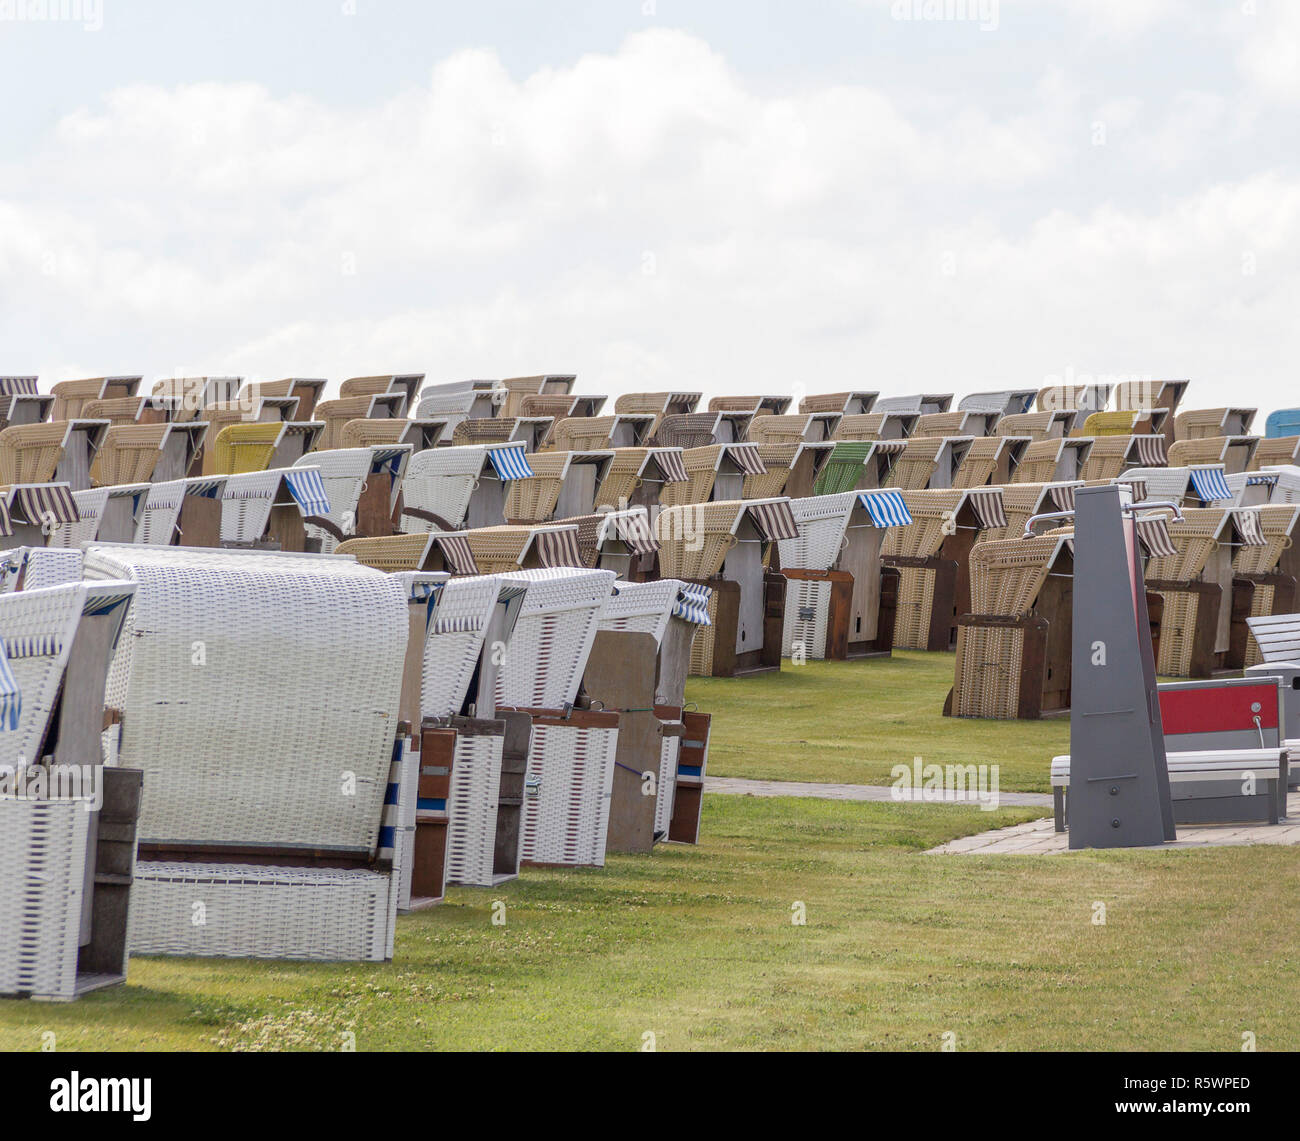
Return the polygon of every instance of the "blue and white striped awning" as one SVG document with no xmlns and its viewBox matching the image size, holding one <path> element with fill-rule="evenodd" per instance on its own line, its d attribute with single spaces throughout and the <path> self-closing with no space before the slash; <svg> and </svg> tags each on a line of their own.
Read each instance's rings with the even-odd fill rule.
<svg viewBox="0 0 1300 1141">
<path fill-rule="evenodd" d="M 712 592 L 711 588 L 698 584 L 684 583 L 673 608 L 673 616 L 705 627 L 711 624 L 708 612 L 708 605 Z"/>
<path fill-rule="evenodd" d="M 2 644 L 0 644 L 0 730 L 13 730 L 17 728 L 21 712 L 21 692 L 10 668 Z"/>
<path fill-rule="evenodd" d="M 226 476 L 216 478 L 187 480 L 185 484 L 185 494 L 213 499 L 219 498 L 226 482 Z"/>
<path fill-rule="evenodd" d="M 1278 477 L 1277 473 L 1251 473 L 1247 475 L 1246 482 L 1246 486 L 1256 486 L 1260 485 L 1275 486 L 1278 481 Z"/>
<path fill-rule="evenodd" d="M 1194 468 L 1190 468 L 1190 479 L 1194 493 L 1204 502 L 1211 502 L 1217 500 L 1230 500 L 1234 498 L 1233 492 L 1227 486 L 1223 467 Z"/>
<path fill-rule="evenodd" d="M 9 659 L 50 656 L 56 656 L 61 653 L 63 644 L 61 638 L 55 634 L 43 635 L 15 635 L 0 639 L 0 648 Z"/>
<path fill-rule="evenodd" d="M 376 446 L 371 448 L 371 465 L 370 469 L 372 473 L 381 473 L 386 470 L 394 477 L 400 473 L 405 459 L 413 450 L 410 445 L 395 445 L 393 446 Z"/>
<path fill-rule="evenodd" d="M 285 481 L 303 516 L 327 516 L 330 510 L 329 499 L 323 484 L 320 470 L 316 468 L 302 468 L 300 469 L 286 469 L 284 473 Z"/>
<path fill-rule="evenodd" d="M 858 497 L 860 503 L 869 513 L 875 526 L 881 528 L 911 524 L 913 520 L 900 491 L 896 490 L 862 491 Z"/>
<path fill-rule="evenodd" d="M 525 442 L 519 442 L 508 447 L 488 449 L 488 457 L 497 476 L 502 480 L 520 479 L 533 477 L 534 473 L 528 461 Z"/>
</svg>

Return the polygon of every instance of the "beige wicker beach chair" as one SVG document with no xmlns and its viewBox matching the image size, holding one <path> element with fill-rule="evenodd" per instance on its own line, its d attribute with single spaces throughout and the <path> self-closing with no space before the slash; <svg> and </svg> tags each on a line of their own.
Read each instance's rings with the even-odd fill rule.
<svg viewBox="0 0 1300 1141">
<path fill-rule="evenodd" d="M 51 420 L 62 421 L 85 418 L 84 407 L 87 402 L 119 397 L 135 396 L 142 379 L 140 376 L 121 376 L 62 381 L 53 385 L 51 391 L 54 401 L 50 416 Z"/>
<path fill-rule="evenodd" d="M 394 414 L 396 418 L 405 418 L 414 406 L 419 392 L 424 380 L 424 374 L 406 374 L 402 375 L 358 377 L 342 381 L 340 388 L 340 398 L 366 396 L 399 394 L 403 399 Z"/>
<path fill-rule="evenodd" d="M 800 401 L 799 410 L 806 413 L 823 412 L 831 412 L 838 413 L 842 416 L 857 415 L 869 413 L 879 396 L 879 392 L 869 391 L 848 391 L 844 392 L 805 395 Z"/>
<path fill-rule="evenodd" d="M 316 405 L 313 415 L 325 425 L 316 444 L 316 450 L 328 450 L 342 446 L 343 429 L 349 421 L 357 419 L 404 419 L 407 397 L 403 391 L 384 394 L 363 394 L 322 401 Z"/>
</svg>

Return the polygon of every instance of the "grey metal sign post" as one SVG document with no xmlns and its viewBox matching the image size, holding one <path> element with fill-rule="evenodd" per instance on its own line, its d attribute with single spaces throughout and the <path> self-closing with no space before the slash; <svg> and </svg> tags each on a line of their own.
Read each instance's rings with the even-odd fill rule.
<svg viewBox="0 0 1300 1141">
<path fill-rule="evenodd" d="M 1158 845 L 1176 839 L 1142 570 L 1133 520 L 1124 512 L 1120 486 L 1079 487 L 1075 500 L 1070 782 L 1068 828 L 1070 849 Z"/>
</svg>

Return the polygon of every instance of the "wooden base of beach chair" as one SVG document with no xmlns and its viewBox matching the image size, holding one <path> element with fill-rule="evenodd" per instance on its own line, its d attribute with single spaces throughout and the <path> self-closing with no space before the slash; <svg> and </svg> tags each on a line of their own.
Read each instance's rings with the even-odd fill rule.
<svg viewBox="0 0 1300 1141">
<path fill-rule="evenodd" d="M 418 767 L 418 785 L 415 819 L 415 832 L 410 894 L 410 910 L 419 910 L 441 901 L 445 892 L 449 815 L 448 809 L 457 741 L 457 729 L 425 723 L 421 728 L 419 753 L 411 753 Z"/>
<path fill-rule="evenodd" d="M 618 713 L 618 732 L 606 844 L 606 851 L 643 853 L 651 851 L 655 842 L 657 793 L 663 752 L 663 730 L 654 709 L 658 648 L 655 638 L 649 633 L 604 630 L 597 632 L 588 660 L 582 689 L 605 710 Z"/>
<path fill-rule="evenodd" d="M 182 500 L 178 522 L 178 545 L 191 547 L 216 548 L 221 545 L 222 500 L 218 497 L 214 498 L 187 494 Z"/>
<path fill-rule="evenodd" d="M 1249 618 L 1294 613 L 1297 593 L 1297 582 L 1293 576 L 1285 574 L 1255 575 L 1237 575 L 1233 581 L 1232 620 L 1229 652 L 1221 657 L 1221 669 L 1237 671 L 1259 663 L 1264 660 L 1246 622 Z"/>
<path fill-rule="evenodd" d="M 90 904 L 90 939 L 81 947 L 78 957 L 77 994 L 125 981 L 127 965 L 127 937 L 130 894 L 136 855 L 136 833 L 142 794 L 143 776 L 139 769 L 105 768 L 101 772 L 103 802 L 96 819 L 94 850 L 93 893 Z"/>
<path fill-rule="evenodd" d="M 502 882 L 519 875 L 522 831 L 522 812 L 532 731 L 532 720 L 527 714 L 498 710 L 496 716 L 505 722 L 493 863 L 494 882 Z"/>
<path fill-rule="evenodd" d="M 1148 592 L 1159 594 L 1162 600 L 1156 661 L 1158 675 L 1170 677 L 1210 678 L 1217 667 L 1215 648 L 1219 610 L 1223 603 L 1223 591 L 1218 583 L 1152 579 L 1146 582 Z"/>
<path fill-rule="evenodd" d="M 883 560 L 886 567 L 893 567 L 900 573 L 894 641 L 895 648 L 941 652 L 951 650 L 955 644 L 959 586 L 959 563 L 955 560 L 935 556 L 927 557 L 891 556 Z"/>
<path fill-rule="evenodd" d="M 668 832 L 668 840 L 675 842 L 693 844 L 698 843 L 704 780 L 712 715 L 686 711 L 683 715 L 684 732 L 680 748 L 672 816 Z"/>
<path fill-rule="evenodd" d="M 942 710 L 946 716 L 1004 719 L 1039 719 L 1046 715 L 1068 712 L 1070 705 L 1071 636 L 1068 622 L 1054 624 L 1039 616 L 1014 617 L 966 615 L 959 620 L 954 680 Z"/>
<path fill-rule="evenodd" d="M 852 615 L 846 655 L 848 659 L 877 656 L 890 656 L 893 651 L 900 576 L 896 568 L 882 567 L 881 573 L 875 638 L 865 639 L 861 637 L 862 615 Z"/>
<path fill-rule="evenodd" d="M 830 570 L 826 571 L 784 568 L 783 573 L 789 582 L 784 619 L 782 650 L 784 655 L 792 657 L 796 649 L 807 659 L 843 660 L 847 658 L 853 589 L 853 576 L 847 572 Z"/>
</svg>

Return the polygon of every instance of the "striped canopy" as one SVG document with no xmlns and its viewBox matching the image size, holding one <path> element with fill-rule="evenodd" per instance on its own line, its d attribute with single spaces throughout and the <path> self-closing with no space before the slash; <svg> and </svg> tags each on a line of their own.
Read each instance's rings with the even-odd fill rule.
<svg viewBox="0 0 1300 1141">
<path fill-rule="evenodd" d="M 1191 467 L 1189 473 L 1194 494 L 1205 503 L 1219 500 L 1230 500 L 1234 497 L 1226 482 L 1222 466 L 1214 467 Z"/>
<path fill-rule="evenodd" d="M 910 525 L 913 520 L 900 491 L 892 489 L 861 492 L 858 497 L 859 503 L 868 511 L 874 525 L 879 528 Z"/>
<path fill-rule="evenodd" d="M 21 712 L 21 694 L 16 680 L 10 668 L 3 644 L 0 641 L 0 730 L 11 731 L 17 728 Z"/>
<path fill-rule="evenodd" d="M 487 456 L 494 470 L 500 480 L 508 480 L 532 478 L 534 473 L 527 459 L 525 442 L 520 441 L 505 447 L 488 448 Z"/>
<path fill-rule="evenodd" d="M 330 510 L 328 496 L 325 490 L 319 468 L 295 468 L 285 470 L 284 478 L 291 494 L 304 516 L 327 516 Z"/>
<path fill-rule="evenodd" d="M 683 583 L 673 608 L 673 616 L 705 627 L 711 624 L 708 612 L 708 606 L 712 591 L 709 587 L 692 583 Z"/>
</svg>

